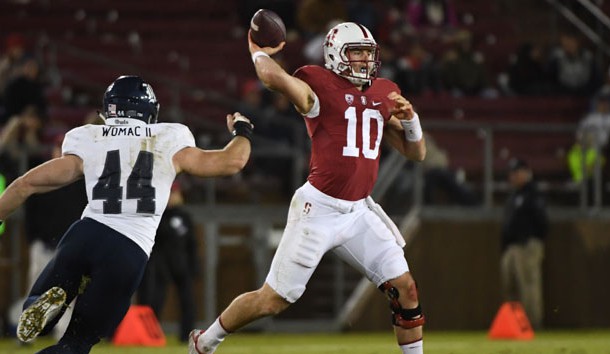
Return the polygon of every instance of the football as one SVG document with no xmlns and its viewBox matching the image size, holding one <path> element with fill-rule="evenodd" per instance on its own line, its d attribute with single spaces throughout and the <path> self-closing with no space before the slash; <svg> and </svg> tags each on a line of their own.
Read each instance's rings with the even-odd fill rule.
<svg viewBox="0 0 610 354">
<path fill-rule="evenodd" d="M 253 16 L 250 23 L 251 37 L 253 42 L 262 47 L 277 47 L 281 42 L 286 40 L 286 28 L 281 18 L 273 11 L 265 9 L 259 9 Z"/>
</svg>

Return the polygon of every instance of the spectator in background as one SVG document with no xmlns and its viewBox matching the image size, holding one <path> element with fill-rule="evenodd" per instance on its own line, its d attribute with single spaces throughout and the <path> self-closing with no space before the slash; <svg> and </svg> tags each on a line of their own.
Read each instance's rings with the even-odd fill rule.
<svg viewBox="0 0 610 354">
<path fill-rule="evenodd" d="M 594 172 L 597 164 L 605 166 L 605 158 L 596 146 L 596 132 L 589 130 L 577 131 L 576 141 L 571 147 L 567 154 L 567 162 L 572 181 L 577 184 L 585 184 L 586 191 L 586 195 L 589 205 L 594 199 Z"/>
<path fill-rule="evenodd" d="M 257 80 L 253 79 L 248 79 L 242 83 L 240 91 L 240 101 L 238 104 L 237 110 L 252 117 L 256 117 L 260 115 L 264 106 L 264 101 L 262 85 Z"/>
<path fill-rule="evenodd" d="M 551 76 L 557 92 L 562 94 L 577 95 L 581 96 L 592 95 L 600 87 L 600 71 L 593 54 L 585 48 L 583 48 L 579 38 L 575 35 L 570 33 L 562 33 L 559 40 L 559 45 L 553 52 L 550 59 L 551 71 Z"/>
<path fill-rule="evenodd" d="M 571 147 L 567 154 L 567 161 L 572 181 L 578 184 L 583 183 L 583 181 L 589 185 L 588 188 L 591 190 L 593 172 L 598 160 L 602 165 L 605 164 L 605 159 L 595 147 L 593 142 L 594 140 L 592 132 L 587 132 L 583 134 L 577 134 L 577 140 Z"/>
<path fill-rule="evenodd" d="M 310 35 L 303 47 L 303 54 L 306 59 L 313 64 L 323 65 L 324 61 L 322 48 L 326 38 L 326 34 L 328 30 L 332 28 L 343 21 L 339 19 L 332 19 L 328 24 L 326 30 Z"/>
<path fill-rule="evenodd" d="M 458 24 L 456 13 L 453 4 L 451 0 L 411 0 L 407 2 L 406 11 L 406 16 L 410 24 L 418 34 L 423 34 L 429 37 L 436 38 L 440 38 L 446 33 L 456 28 Z"/>
<path fill-rule="evenodd" d="M 13 116 L 3 128 L 0 137 L 0 168 L 10 181 L 14 179 L 19 172 L 31 164 L 29 160 L 33 158 L 39 162 L 44 158 L 40 156 L 42 147 L 41 142 L 41 137 L 42 123 L 39 117 L 31 109 L 27 109 L 18 116 Z"/>
<path fill-rule="evenodd" d="M 543 317 L 542 277 L 542 263 L 544 256 L 544 242 L 548 229 L 548 219 L 545 202 L 538 190 L 532 171 L 525 161 L 520 159 L 510 159 L 509 164 L 508 181 L 513 190 L 506 203 L 502 227 L 501 248 L 501 277 L 504 297 L 506 301 L 518 301 L 522 303 L 533 328 L 537 329 L 541 328 Z"/>
<path fill-rule="evenodd" d="M 399 70 L 396 74 L 396 81 L 403 91 L 407 92 L 411 95 L 416 95 L 439 92 L 441 84 L 438 64 L 433 55 L 425 49 L 416 36 L 412 36 L 408 48 L 408 52 L 397 60 L 397 67 Z"/>
<path fill-rule="evenodd" d="M 508 69 L 509 87 L 513 94 L 522 95 L 546 95 L 552 93 L 552 88 L 548 65 L 542 46 L 533 43 L 527 42 L 520 45 L 515 58 Z"/>
<path fill-rule="evenodd" d="M 47 160 L 49 152 L 44 152 L 42 143 L 44 122 L 47 118 L 47 104 L 42 85 L 38 79 L 39 75 L 39 63 L 31 57 L 25 57 L 16 69 L 17 76 L 10 81 L 5 90 L 6 109 L 4 117 L 1 121 L 2 131 L 0 135 L 0 169 L 6 177 L 7 181 L 11 181 L 26 170 Z"/>
<path fill-rule="evenodd" d="M 592 102 L 593 109 L 580 121 L 578 128 L 578 134 L 584 135 L 585 134 L 592 134 L 592 144 L 599 150 L 604 149 L 608 143 L 610 132 L 610 92 L 602 92 L 600 95 L 595 97 Z"/>
<path fill-rule="evenodd" d="M 257 137 L 260 138 L 264 137 L 277 149 L 284 151 L 300 151 L 303 156 L 307 156 L 309 151 L 309 141 L 306 137 L 306 129 L 302 123 L 302 119 L 286 96 L 276 92 L 269 92 L 271 103 L 264 111 L 264 121 L 261 122 L 263 126 L 262 130 L 257 130 Z M 281 194 L 282 198 L 289 200 L 295 187 L 294 184 L 295 178 L 300 182 L 305 176 L 295 176 L 296 171 L 307 171 L 308 167 L 306 158 L 295 158 L 295 155 L 290 156 L 284 155 L 262 161 L 257 161 L 251 169 L 259 169 L 265 173 L 270 174 L 279 180 L 274 189 Z M 300 167 L 294 166 L 300 163 Z"/>
<path fill-rule="evenodd" d="M 257 135 L 261 135 L 277 143 L 287 146 L 296 146 L 301 149 L 305 150 L 302 133 L 304 133 L 300 120 L 301 118 L 295 112 L 292 104 L 285 96 L 275 92 L 270 92 L 270 104 L 263 109 L 263 118 L 257 126 L 262 125 L 261 129 L 257 129 Z"/>
<path fill-rule="evenodd" d="M 36 116 L 40 119 L 45 119 L 47 115 L 47 105 L 43 85 L 40 79 L 41 68 L 39 63 L 34 57 L 26 56 L 17 63 L 14 69 L 14 77 L 8 81 L 4 91 L 4 104 L 5 110 L 3 115 L 0 119 L 0 125 L 4 125 L 13 117 L 22 115 L 27 111 L 31 114 Z"/>
<path fill-rule="evenodd" d="M 392 45 L 380 45 L 380 60 L 385 64 L 379 68 L 379 77 L 385 78 L 392 81 L 397 82 L 397 76 L 400 70 L 398 66 L 398 61 L 399 59 L 395 50 Z M 397 83 L 401 88 L 400 83 Z"/>
<path fill-rule="evenodd" d="M 379 23 L 379 15 L 376 7 L 373 0 L 351 0 L 346 3 L 348 20 L 352 22 L 359 23 L 367 28 L 375 35 L 377 32 L 377 27 Z M 327 30 L 335 26 L 328 26 Z"/>
<path fill-rule="evenodd" d="M 37 59 L 29 55 L 26 55 L 13 65 L 11 71 L 11 76 L 4 87 L 2 99 L 3 103 L 3 109 L 0 115 L 0 125 L 4 125 L 12 118 L 20 115 L 27 111 L 31 114 L 35 115 L 42 119 L 46 118 L 47 114 L 47 104 L 41 79 L 41 66 Z"/>
<path fill-rule="evenodd" d="M 257 146 L 286 151 L 296 142 L 296 138 L 303 139 L 297 136 L 296 132 L 301 132 L 301 129 L 295 130 L 295 126 L 300 127 L 299 121 L 290 116 L 294 116 L 292 105 L 281 96 L 264 90 L 259 80 L 250 79 L 244 82 L 241 89 L 241 98 L 236 110 L 243 112 L 256 121 L 257 127 L 256 134 L 253 138 L 253 146 Z M 291 191 L 286 189 L 292 187 L 289 177 L 293 161 L 286 155 L 276 156 L 272 159 L 264 156 L 253 156 L 251 168 L 236 178 L 246 178 L 250 186 L 244 193 L 258 201 L 276 196 L 273 192 L 280 192 L 289 196 Z M 232 188 L 234 194 L 243 188 Z"/>
<path fill-rule="evenodd" d="M 345 4 L 339 0 L 302 0 L 297 9 L 297 24 L 305 38 L 307 40 L 320 33 L 326 33 L 326 32 L 331 21 L 347 19 L 347 12 L 345 8 Z"/>
<path fill-rule="evenodd" d="M 594 172 L 597 164 L 599 163 L 601 168 L 605 163 L 606 151 L 610 134 L 610 92 L 605 93 L 603 92 L 593 100 L 593 109 L 580 122 L 576 134 L 576 141 L 569 150 L 567 156 L 567 161 L 573 183 L 574 182 L 578 184 L 586 183 L 587 197 L 589 201 L 594 201 Z"/>
<path fill-rule="evenodd" d="M 342 22 L 348 18 L 348 13 L 344 5 L 341 1 L 335 0 L 326 1 L 322 0 L 302 0 L 297 10 L 297 23 L 305 42 L 302 50 L 305 58 L 313 64 L 323 64 L 323 52 L 322 50 L 326 35 L 329 29 Z"/>
<path fill-rule="evenodd" d="M 454 96 L 473 96 L 494 97 L 498 95 L 492 87 L 490 87 L 487 69 L 484 64 L 484 59 L 481 53 L 474 50 L 472 34 L 467 31 L 460 31 L 455 35 L 454 42 L 454 48 L 447 51 L 444 55 L 443 61 L 441 65 L 441 80 L 445 88 L 451 92 Z"/>
<path fill-rule="evenodd" d="M 396 47 L 400 45 L 403 34 L 408 33 L 412 34 L 414 31 L 408 22 L 402 8 L 397 4 L 392 4 L 387 10 L 384 15 L 380 18 L 380 22 L 378 26 L 378 41 L 383 49 L 387 47 Z"/>
<path fill-rule="evenodd" d="M 15 69 L 20 61 L 26 56 L 26 50 L 25 39 L 21 34 L 15 33 L 11 33 L 6 37 L 5 44 L 5 51 L 0 58 L 0 107 L 3 103 L 4 91 L 7 84 L 13 77 L 15 74 Z"/>
<path fill-rule="evenodd" d="M 471 206 L 478 204 L 477 196 L 465 183 L 464 171 L 456 171 L 449 167 L 449 160 L 447 152 L 439 146 L 430 134 L 426 133 L 425 135 L 427 150 L 426 158 L 422 163 L 424 171 L 424 200 L 426 204 L 442 204 L 444 203 Z"/>
<path fill-rule="evenodd" d="M 610 95 L 610 64 L 609 66 L 606 73 L 605 79 L 603 84 L 599 89 L 596 94 L 596 96 L 609 95 Z"/>
<path fill-rule="evenodd" d="M 191 216 L 184 208 L 184 197 L 179 183 L 175 181 L 172 185 L 167 207 L 163 214 L 156 234 L 155 243 L 144 275 L 138 290 L 138 303 L 151 306 L 157 318 L 161 319 L 168 288 L 173 282 L 177 291 L 180 310 L 179 341 L 188 342 L 188 334 L 194 324 L 196 310 L 193 291 L 193 279 L 200 274 L 200 266 L 197 254 L 197 247 L 195 235 L 195 226 Z"/>
</svg>

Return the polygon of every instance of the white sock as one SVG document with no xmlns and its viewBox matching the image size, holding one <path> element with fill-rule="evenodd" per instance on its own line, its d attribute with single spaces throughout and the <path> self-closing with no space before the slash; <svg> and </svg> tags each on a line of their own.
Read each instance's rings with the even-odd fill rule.
<svg viewBox="0 0 610 354">
<path fill-rule="evenodd" d="M 205 332 L 202 336 L 198 342 L 198 344 L 201 343 L 202 345 L 211 349 L 215 349 L 224 339 L 230 333 L 225 330 L 220 322 L 220 316 L 205 330 Z M 198 347 L 202 347 L 200 344 Z"/>
<path fill-rule="evenodd" d="M 407 344 L 401 345 L 400 346 L 401 349 L 403 354 L 423 354 L 423 339 Z"/>
</svg>

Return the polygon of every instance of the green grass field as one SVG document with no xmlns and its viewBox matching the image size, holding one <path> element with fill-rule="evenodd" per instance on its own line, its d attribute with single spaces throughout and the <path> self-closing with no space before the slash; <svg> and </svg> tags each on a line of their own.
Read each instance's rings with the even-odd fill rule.
<svg viewBox="0 0 610 354">
<path fill-rule="evenodd" d="M 485 332 L 429 332 L 425 334 L 424 350 L 426 354 L 610 354 L 610 330 L 583 331 L 576 330 L 572 331 L 558 331 L 538 332 L 532 341 L 507 341 L 489 340 Z M 393 336 L 389 333 L 309 334 L 262 334 L 240 333 L 227 338 L 216 354 L 252 354 L 256 353 L 275 354 L 375 354 L 400 353 L 393 341 Z M 187 346 L 170 337 L 167 346 L 162 348 L 126 347 L 115 347 L 105 342 L 94 347 L 92 354 L 108 353 L 113 354 L 164 354 L 187 353 Z M 25 347 L 19 346 L 14 339 L 0 339 L 0 354 L 33 353 L 52 342 L 42 337 L 34 345 Z"/>
</svg>

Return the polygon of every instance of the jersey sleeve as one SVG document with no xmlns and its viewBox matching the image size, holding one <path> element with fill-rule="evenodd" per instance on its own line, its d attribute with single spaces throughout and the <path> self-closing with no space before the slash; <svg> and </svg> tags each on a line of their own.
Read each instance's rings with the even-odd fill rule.
<svg viewBox="0 0 610 354">
<path fill-rule="evenodd" d="M 319 83 L 324 81 L 320 78 L 321 74 L 325 74 L 320 70 L 327 70 L 317 66 L 309 65 L 300 68 L 296 70 L 293 76 L 300 79 L 309 85 L 314 92 L 315 98 L 314 104 L 311 110 L 304 115 L 304 117 L 309 118 L 315 118 L 319 116 L 320 110 L 320 101 L 316 93 L 319 87 Z"/>
<path fill-rule="evenodd" d="M 62 154 L 65 155 L 70 154 L 78 156 L 83 159 L 86 152 L 83 147 L 88 146 L 87 142 L 92 140 L 87 137 L 88 131 L 87 126 L 81 126 L 83 127 L 78 127 L 71 130 L 66 133 L 62 145 Z"/>
<path fill-rule="evenodd" d="M 397 93 L 402 95 L 402 93 L 400 87 L 394 82 L 386 79 L 382 79 L 382 80 L 387 81 L 390 86 L 392 91 L 396 91 Z"/>
<path fill-rule="evenodd" d="M 195 147 L 196 145 L 194 137 L 192 133 L 188 127 L 182 124 L 178 123 L 172 123 L 171 126 L 170 133 L 167 137 L 171 143 L 169 151 L 169 156 L 172 157 L 177 152 L 184 148 L 189 147 Z"/>
</svg>

